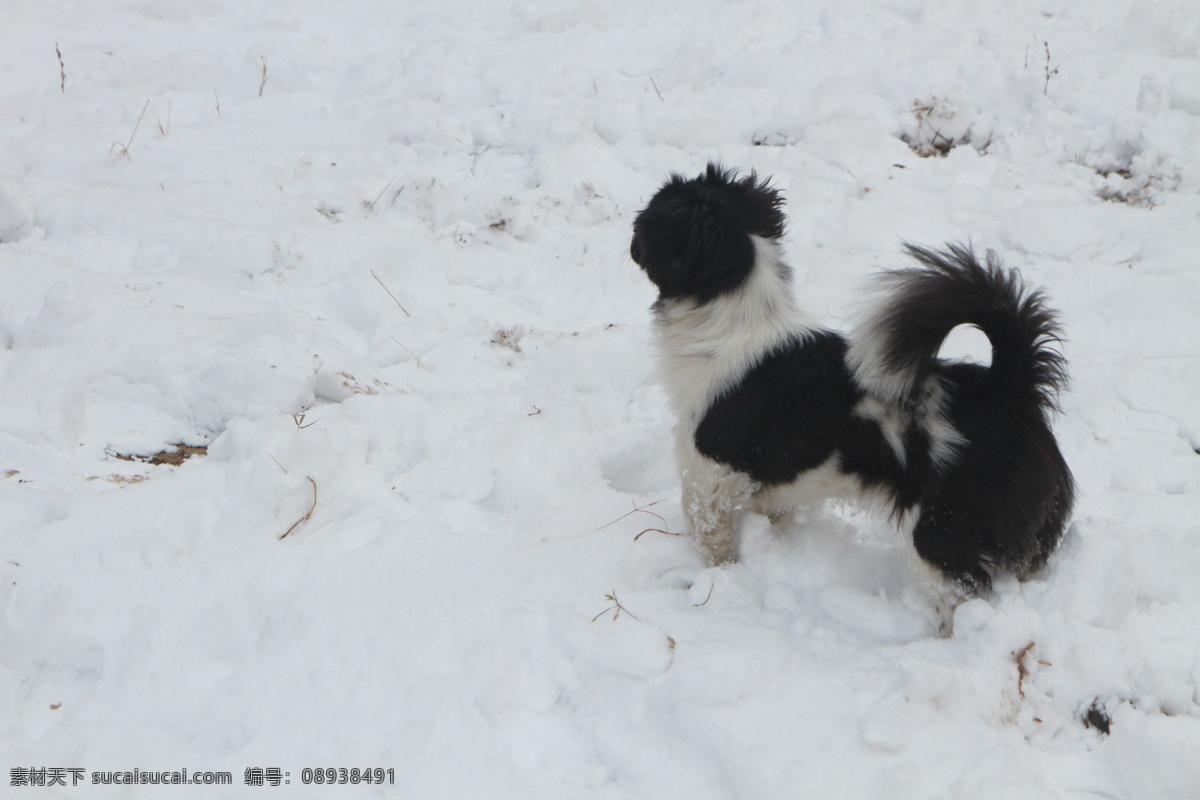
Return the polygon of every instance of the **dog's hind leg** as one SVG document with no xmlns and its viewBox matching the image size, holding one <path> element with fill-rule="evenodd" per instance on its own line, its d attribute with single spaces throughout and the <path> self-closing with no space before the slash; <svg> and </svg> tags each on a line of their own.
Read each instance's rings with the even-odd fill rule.
<svg viewBox="0 0 1200 800">
<path fill-rule="evenodd" d="M 913 530 L 913 544 L 918 555 L 958 588 L 963 596 L 975 597 L 987 594 L 991 587 L 991 576 L 987 568 L 989 560 L 984 551 L 982 534 L 978 527 L 980 523 L 962 510 L 940 498 L 941 502 L 926 502 L 921 506 L 920 515 Z"/>
<path fill-rule="evenodd" d="M 950 638 L 953 634 L 954 611 L 964 599 L 963 593 L 956 583 L 937 567 L 918 554 L 915 548 L 909 550 L 910 558 L 910 569 L 918 594 L 933 612 L 938 638 Z"/>
</svg>

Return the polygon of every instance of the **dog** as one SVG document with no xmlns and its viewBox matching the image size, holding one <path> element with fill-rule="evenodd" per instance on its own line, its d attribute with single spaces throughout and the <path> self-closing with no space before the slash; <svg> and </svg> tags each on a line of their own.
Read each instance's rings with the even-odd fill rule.
<svg viewBox="0 0 1200 800">
<path fill-rule="evenodd" d="M 949 245 L 941 251 L 905 244 L 918 266 L 882 273 L 880 294 L 850 339 L 816 324 L 798 310 L 792 295 L 792 274 L 780 251 L 784 228 L 783 197 L 766 181 L 712 164 L 694 180 L 673 173 L 635 219 L 629 254 L 659 291 L 652 309 L 663 384 L 677 418 L 676 459 L 682 486 L 682 510 L 709 566 L 735 561 L 734 510 L 746 508 L 777 521 L 801 507 L 833 498 L 876 500 L 910 530 L 915 552 L 942 586 L 962 599 L 987 594 L 999 572 L 1023 578 L 1042 567 L 1061 539 L 1074 503 L 1075 484 L 1049 425 L 1067 377 L 1059 326 L 1040 291 L 1030 290 L 989 251 L 981 264 L 969 246 Z M 953 327 L 966 324 L 980 328 L 993 346 L 990 366 L 939 359 L 938 350 Z"/>
</svg>

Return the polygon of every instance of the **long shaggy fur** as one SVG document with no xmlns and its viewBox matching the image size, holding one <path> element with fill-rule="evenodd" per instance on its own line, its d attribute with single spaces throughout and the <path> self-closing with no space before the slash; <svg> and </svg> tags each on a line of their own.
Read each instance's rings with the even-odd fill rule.
<svg viewBox="0 0 1200 800">
<path fill-rule="evenodd" d="M 673 174 L 635 220 L 631 255 L 660 290 L 654 310 L 664 383 L 679 419 L 675 449 L 683 487 L 683 509 L 709 563 L 721 564 L 736 556 L 732 514 L 739 506 L 779 518 L 797 507 L 833 497 L 880 497 L 896 518 L 910 520 L 916 553 L 965 595 L 984 593 L 998 570 L 1024 576 L 1042 566 L 1059 541 L 1073 505 L 1074 483 L 1052 435 L 1049 418 L 1066 378 L 1064 358 L 1054 349 L 1060 331 L 1040 292 L 1029 290 L 989 252 L 982 264 L 968 247 L 950 244 L 944 252 L 907 245 L 918 266 L 882 274 L 880 297 L 851 340 L 809 322 L 793 304 L 790 271 L 778 251 L 784 225 L 782 199 L 768 182 L 711 164 L 694 180 Z M 990 367 L 939 360 L 937 352 L 951 328 L 974 324 L 986 334 L 994 349 Z"/>
<path fill-rule="evenodd" d="M 907 402 L 939 362 L 935 358 L 947 333 L 958 325 L 971 324 L 983 331 L 992 344 L 995 357 L 987 377 L 993 388 L 1023 386 L 1036 393 L 1042 407 L 1055 409 L 1058 394 L 1066 385 L 1066 360 L 1051 345 L 1061 342 L 1059 327 L 1041 292 L 1026 290 L 1018 273 L 1003 267 L 994 252 L 988 251 L 985 264 L 980 264 L 969 247 L 951 243 L 943 253 L 906 243 L 906 251 L 924 267 L 897 270 L 881 274 L 880 281 L 888 291 L 874 315 L 858 330 L 859 337 L 851 346 L 850 359 L 858 375 L 874 392 L 897 402 Z"/>
</svg>

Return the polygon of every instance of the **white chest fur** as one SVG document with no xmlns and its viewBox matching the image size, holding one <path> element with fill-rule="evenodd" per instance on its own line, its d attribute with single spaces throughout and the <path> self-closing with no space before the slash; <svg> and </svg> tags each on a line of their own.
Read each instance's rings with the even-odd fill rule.
<svg viewBox="0 0 1200 800">
<path fill-rule="evenodd" d="M 700 306 L 692 300 L 663 300 L 658 307 L 656 323 L 661 372 L 665 388 L 682 427 L 692 431 L 711 403 L 738 380 L 767 354 L 790 337 L 810 331 L 811 327 L 795 306 L 791 293 L 790 269 L 781 261 L 776 243 L 759 237 L 752 237 L 757 255 L 750 275 L 739 289 Z"/>
</svg>

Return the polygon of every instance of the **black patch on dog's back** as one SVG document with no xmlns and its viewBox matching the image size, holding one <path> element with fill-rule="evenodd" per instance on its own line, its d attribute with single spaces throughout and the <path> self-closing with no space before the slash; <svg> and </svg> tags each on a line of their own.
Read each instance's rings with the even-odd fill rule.
<svg viewBox="0 0 1200 800">
<path fill-rule="evenodd" d="M 901 465 L 874 421 L 856 417 L 851 411 L 863 395 L 854 384 L 845 363 L 846 340 L 834 332 L 822 331 L 800 334 L 762 359 L 737 383 L 712 404 L 697 427 L 694 444 L 703 455 L 728 464 L 766 486 L 791 482 L 801 473 L 821 465 L 839 450 L 851 463 L 838 466 L 856 472 L 868 484 L 897 480 Z"/>
</svg>

